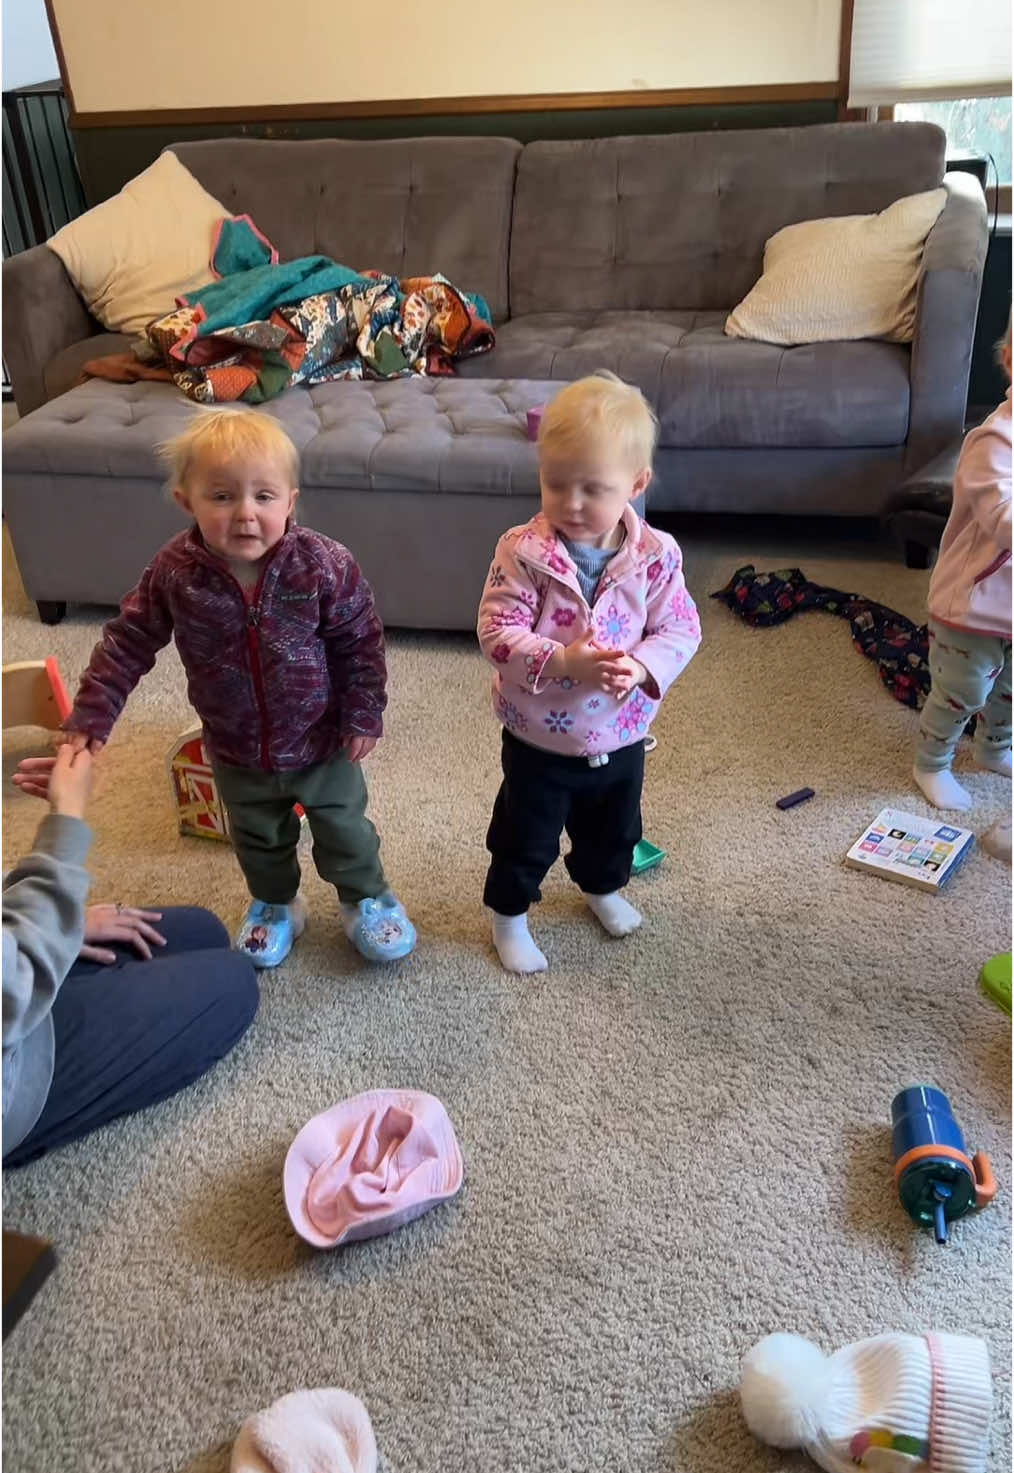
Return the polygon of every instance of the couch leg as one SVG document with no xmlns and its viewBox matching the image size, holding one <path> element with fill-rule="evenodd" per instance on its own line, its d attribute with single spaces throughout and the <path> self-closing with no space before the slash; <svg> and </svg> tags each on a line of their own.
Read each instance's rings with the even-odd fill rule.
<svg viewBox="0 0 1014 1473">
<path fill-rule="evenodd" d="M 48 625 L 55 625 L 61 622 L 67 614 L 67 603 L 63 601 L 38 601 L 37 606 L 39 617 L 42 623 Z"/>
<path fill-rule="evenodd" d="M 909 539 L 904 542 L 904 553 L 906 568 L 924 570 L 929 568 L 931 560 L 931 551 L 925 544 Z"/>
</svg>

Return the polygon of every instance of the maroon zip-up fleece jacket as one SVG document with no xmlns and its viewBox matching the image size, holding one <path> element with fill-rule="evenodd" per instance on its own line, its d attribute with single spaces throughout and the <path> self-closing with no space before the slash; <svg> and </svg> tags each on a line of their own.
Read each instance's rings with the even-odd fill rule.
<svg viewBox="0 0 1014 1473">
<path fill-rule="evenodd" d="M 196 526 L 176 536 L 159 551 L 104 632 L 83 677 L 66 728 L 105 742 L 133 687 L 153 666 L 158 652 L 173 636 L 188 678 L 189 699 L 202 720 L 209 754 L 227 764 L 275 772 L 299 770 L 330 759 L 351 734 L 380 737 L 387 692 L 383 626 L 375 611 L 373 593 L 347 548 L 309 529 L 292 525 L 267 556 L 250 604 L 224 562 L 208 551 Z"/>
</svg>

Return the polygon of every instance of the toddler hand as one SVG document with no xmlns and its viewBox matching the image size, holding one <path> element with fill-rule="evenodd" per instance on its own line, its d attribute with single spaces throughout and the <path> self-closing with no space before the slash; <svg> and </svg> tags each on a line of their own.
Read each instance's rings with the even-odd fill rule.
<svg viewBox="0 0 1014 1473">
<path fill-rule="evenodd" d="M 608 690 L 609 669 L 616 662 L 624 658 L 620 652 L 601 648 L 595 644 L 593 632 L 589 631 L 579 640 L 564 648 L 561 662 L 564 674 L 570 678 L 603 691 Z"/>
<path fill-rule="evenodd" d="M 650 674 L 642 663 L 628 655 L 622 655 L 613 661 L 605 670 L 607 681 L 605 689 L 609 694 L 618 697 L 626 696 L 634 689 L 646 683 Z"/>
<path fill-rule="evenodd" d="M 65 731 L 58 731 L 54 736 L 54 744 L 58 750 L 61 746 L 68 745 L 76 752 L 88 749 L 93 756 L 97 756 L 103 748 L 105 743 L 96 739 L 89 739 L 85 733 Z"/>
<path fill-rule="evenodd" d="M 360 763 L 377 745 L 378 738 L 361 735 L 352 735 L 343 741 L 342 748 L 349 761 L 353 763 Z"/>
</svg>

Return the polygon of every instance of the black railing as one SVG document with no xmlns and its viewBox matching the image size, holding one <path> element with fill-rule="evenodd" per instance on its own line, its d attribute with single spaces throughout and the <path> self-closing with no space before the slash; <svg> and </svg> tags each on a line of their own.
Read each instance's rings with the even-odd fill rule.
<svg viewBox="0 0 1014 1473">
<path fill-rule="evenodd" d="M 43 241 L 86 208 L 67 120 L 67 108 L 60 83 L 54 82 L 3 93 L 3 249 L 6 256 Z"/>
<path fill-rule="evenodd" d="M 87 208 L 68 126 L 66 102 L 59 81 L 2 92 L 2 195 L 3 257 L 10 256 L 44 241 Z M 10 385 L 5 365 L 3 373 L 3 398 L 10 396 Z"/>
</svg>

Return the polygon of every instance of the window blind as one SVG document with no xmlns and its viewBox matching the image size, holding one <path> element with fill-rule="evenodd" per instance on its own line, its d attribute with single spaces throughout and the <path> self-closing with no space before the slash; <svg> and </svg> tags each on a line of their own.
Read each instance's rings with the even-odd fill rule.
<svg viewBox="0 0 1014 1473">
<path fill-rule="evenodd" d="M 885 105 L 907 100 L 924 100 L 1003 95 L 1011 90 L 1011 0 L 854 0 L 849 97 L 849 107 Z"/>
</svg>

